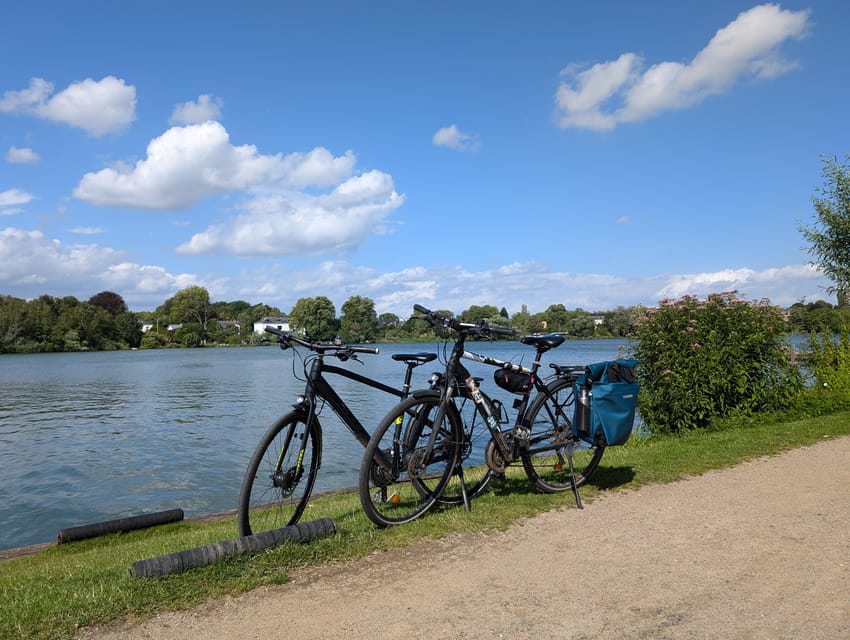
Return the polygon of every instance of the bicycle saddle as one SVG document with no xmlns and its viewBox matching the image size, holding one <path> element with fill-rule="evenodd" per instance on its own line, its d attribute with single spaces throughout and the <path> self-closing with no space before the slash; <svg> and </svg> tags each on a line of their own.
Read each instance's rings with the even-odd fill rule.
<svg viewBox="0 0 850 640">
<path fill-rule="evenodd" d="M 437 353 L 422 353 L 412 354 L 392 354 L 392 359 L 397 361 L 410 362 L 417 362 L 422 364 L 430 362 L 437 358 Z"/>
<path fill-rule="evenodd" d="M 520 341 L 524 344 L 533 346 L 543 352 L 556 347 L 563 343 L 565 339 L 563 335 L 551 333 L 539 335 L 537 334 L 522 337 Z"/>
</svg>

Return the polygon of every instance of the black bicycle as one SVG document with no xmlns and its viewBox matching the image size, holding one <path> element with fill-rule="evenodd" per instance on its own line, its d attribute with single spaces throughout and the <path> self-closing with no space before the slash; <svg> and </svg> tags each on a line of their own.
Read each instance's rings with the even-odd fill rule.
<svg viewBox="0 0 850 640">
<path fill-rule="evenodd" d="M 286 350 L 298 344 L 312 352 L 302 362 L 305 378 L 305 389 L 291 410 L 274 423 L 262 437 L 249 462 L 241 489 L 237 516 L 240 535 L 245 536 L 294 524 L 300 519 L 309 500 L 322 459 L 322 429 L 319 417 L 324 406 L 328 405 L 361 445 L 367 446 L 370 439 L 369 433 L 326 378 L 326 374 L 338 375 L 399 398 L 405 398 L 409 393 L 413 369 L 437 358 L 436 353 L 393 354 L 392 358 L 407 365 L 402 389 L 397 389 L 353 371 L 325 363 L 326 357 L 335 357 L 341 361 L 358 360 L 358 354 L 378 354 L 378 349 L 334 343 L 314 342 L 271 327 L 266 327 L 266 331 L 276 336 L 281 349 Z"/>
<path fill-rule="evenodd" d="M 456 332 L 455 342 L 436 388 L 414 392 L 390 411 L 376 429 L 367 447 L 361 467 L 358 487 L 361 503 L 368 517 L 380 527 L 404 523 L 416 518 L 437 502 L 462 503 L 469 509 L 471 499 L 482 492 L 494 477 L 503 477 L 515 467 L 521 466 L 526 476 L 544 492 L 574 491 L 577 503 L 581 507 L 578 489 L 596 468 L 604 452 L 605 441 L 598 437 L 590 443 L 574 435 L 571 420 L 574 407 L 574 383 L 585 371 L 584 367 L 552 364 L 553 374 L 543 381 L 538 373 L 543 354 L 563 343 L 563 336 L 554 334 L 524 336 L 520 342 L 535 348 L 536 355 L 531 368 L 465 351 L 466 338 L 487 339 L 494 335 L 514 335 L 513 330 L 490 326 L 483 322 L 475 324 L 463 323 L 415 304 L 414 309 L 433 326 L 445 327 Z M 520 396 L 515 404 L 517 415 L 512 429 L 501 428 L 507 421 L 502 404 L 482 393 L 478 382 L 461 362 L 462 357 L 498 367 L 494 378 L 500 386 Z M 434 457 L 454 461 L 454 467 L 445 475 L 424 474 L 411 467 L 408 462 Z M 473 451 L 484 433 L 483 461 L 466 465 Z M 464 418 L 463 407 L 470 399 L 474 407 L 471 417 Z M 410 497 L 418 495 L 417 509 L 411 509 Z"/>
</svg>

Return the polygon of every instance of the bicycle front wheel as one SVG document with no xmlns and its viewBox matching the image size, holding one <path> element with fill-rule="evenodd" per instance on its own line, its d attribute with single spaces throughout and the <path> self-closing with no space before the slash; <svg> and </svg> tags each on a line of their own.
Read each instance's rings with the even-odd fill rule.
<svg viewBox="0 0 850 640">
<path fill-rule="evenodd" d="M 434 424 L 440 403 L 440 394 L 428 393 L 410 397 L 399 403 L 384 417 L 369 441 L 360 470 L 358 488 L 361 504 L 368 518 L 377 525 L 383 527 L 410 522 L 425 513 L 435 502 L 445 487 L 454 469 L 463 435 L 461 425 L 450 405 L 440 425 Z M 428 454 L 431 435 L 437 429 L 433 447 Z"/>
<path fill-rule="evenodd" d="M 571 453 L 576 487 L 581 486 L 597 467 L 604 452 L 604 446 L 588 443 L 573 436 L 569 417 L 573 409 L 574 398 L 572 382 L 566 379 L 556 379 L 546 387 L 548 392 L 541 392 L 536 395 L 528 409 L 528 423 L 531 429 L 528 449 L 521 457 L 527 477 L 541 490 L 548 493 L 571 490 L 573 485 L 567 456 Z"/>
<path fill-rule="evenodd" d="M 316 419 L 308 426 L 305 412 L 296 411 L 283 416 L 264 434 L 249 463 L 240 493 L 238 516 L 239 535 L 244 536 L 259 533 L 295 524 L 300 518 L 309 499 L 318 469 L 320 450 L 320 430 Z"/>
<path fill-rule="evenodd" d="M 475 403 L 469 397 L 454 397 L 452 408 L 457 417 L 449 416 L 459 421 L 464 433 L 457 464 L 438 500 L 442 504 L 460 505 L 464 503 L 463 493 L 465 489 L 467 501 L 482 495 L 489 485 L 493 476 L 485 461 L 485 450 L 491 437 L 484 420 Z M 497 416 L 497 410 L 488 396 L 482 393 L 483 402 L 488 404 L 492 413 Z"/>
</svg>

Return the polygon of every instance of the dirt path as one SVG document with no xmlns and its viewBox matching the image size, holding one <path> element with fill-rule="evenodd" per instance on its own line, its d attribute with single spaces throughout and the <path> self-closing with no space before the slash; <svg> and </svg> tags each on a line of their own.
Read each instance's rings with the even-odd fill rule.
<svg viewBox="0 0 850 640">
<path fill-rule="evenodd" d="M 296 573 L 290 584 L 256 590 L 239 597 L 217 600 L 187 612 L 162 614 L 147 623 L 84 631 L 80 638 L 106 640 L 137 638 L 241 640 L 279 638 L 450 638 L 454 639 L 505 638 L 633 638 L 770 638 L 829 639 L 850 638 L 850 438 L 846 437 L 675 483 L 607 495 L 579 512 L 573 508 L 550 512 L 491 535 L 466 535 L 375 554 L 363 560 Z"/>
</svg>

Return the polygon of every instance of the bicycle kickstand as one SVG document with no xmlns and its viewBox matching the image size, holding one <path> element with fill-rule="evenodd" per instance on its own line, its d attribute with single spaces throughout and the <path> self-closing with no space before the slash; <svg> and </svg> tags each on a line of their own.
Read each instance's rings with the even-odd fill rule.
<svg viewBox="0 0 850 640">
<path fill-rule="evenodd" d="M 581 501 L 578 487 L 576 483 L 575 472 L 574 470 L 572 446 L 568 446 L 567 449 L 567 456 L 570 473 L 571 483 L 577 506 L 578 509 L 584 509 Z"/>
<path fill-rule="evenodd" d="M 469 498 L 464 478 L 462 465 L 457 465 L 457 469 L 456 472 L 459 478 L 461 489 L 462 498 L 464 506 L 466 512 L 471 512 L 471 502 Z"/>
</svg>

